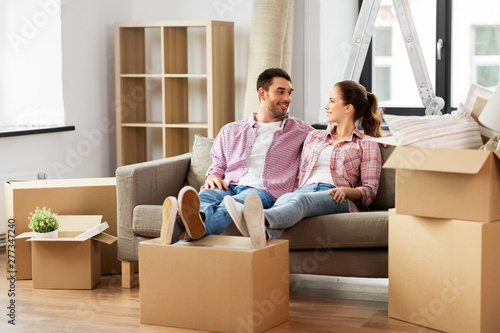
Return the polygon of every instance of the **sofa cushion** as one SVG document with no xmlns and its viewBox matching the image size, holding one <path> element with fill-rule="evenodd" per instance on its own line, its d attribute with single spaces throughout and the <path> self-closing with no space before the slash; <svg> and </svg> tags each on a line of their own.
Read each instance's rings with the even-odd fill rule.
<svg viewBox="0 0 500 333">
<path fill-rule="evenodd" d="M 339 248 L 357 248 L 388 247 L 388 211 L 375 211 L 373 212 L 362 212 L 335 214 L 319 216 L 305 219 L 294 226 L 285 230 L 280 238 L 290 240 L 290 249 L 316 249 Z"/>
<path fill-rule="evenodd" d="M 388 211 L 374 211 L 372 212 L 364 212 L 346 213 L 326 215 L 308 218 L 301 221 L 294 226 L 285 230 L 279 238 L 289 240 L 289 249 L 312 249 L 349 248 L 383 248 L 388 246 Z M 222 233 L 225 235 L 231 235 L 242 236 L 233 223 Z"/>
<path fill-rule="evenodd" d="M 192 149 L 192 154 L 191 161 L 187 176 L 187 184 L 193 187 L 198 191 L 204 183 L 206 173 L 212 162 L 210 155 L 211 148 L 215 139 L 211 138 L 207 138 L 197 134 L 196 133 Z"/>
<path fill-rule="evenodd" d="M 162 205 L 139 205 L 134 208 L 133 213 L 133 231 L 136 235 L 153 238 L 160 237 L 160 233 L 162 222 Z"/>
</svg>

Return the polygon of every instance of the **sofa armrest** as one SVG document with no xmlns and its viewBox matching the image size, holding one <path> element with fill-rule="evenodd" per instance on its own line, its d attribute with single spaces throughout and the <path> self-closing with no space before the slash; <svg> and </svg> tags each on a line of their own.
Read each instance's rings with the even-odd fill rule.
<svg viewBox="0 0 500 333">
<path fill-rule="evenodd" d="M 135 206 L 144 204 L 157 205 L 161 205 L 167 196 L 177 196 L 178 192 L 184 185 L 189 167 L 191 156 L 191 152 L 177 156 L 119 167 L 116 171 L 117 213 L 118 259 L 124 261 L 135 261 L 137 257 L 136 248 L 134 243 L 133 224 L 133 210 Z"/>
</svg>

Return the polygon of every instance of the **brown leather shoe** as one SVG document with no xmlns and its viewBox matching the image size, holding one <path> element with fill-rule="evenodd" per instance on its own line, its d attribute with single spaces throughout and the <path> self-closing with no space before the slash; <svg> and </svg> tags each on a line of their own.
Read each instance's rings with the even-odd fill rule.
<svg viewBox="0 0 500 333">
<path fill-rule="evenodd" d="M 205 233 L 205 226 L 199 212 L 200 206 L 200 200 L 197 191 L 193 187 L 189 186 L 184 186 L 180 191 L 178 197 L 179 214 L 184 225 L 187 234 L 190 238 L 195 239 L 201 238 Z"/>
</svg>

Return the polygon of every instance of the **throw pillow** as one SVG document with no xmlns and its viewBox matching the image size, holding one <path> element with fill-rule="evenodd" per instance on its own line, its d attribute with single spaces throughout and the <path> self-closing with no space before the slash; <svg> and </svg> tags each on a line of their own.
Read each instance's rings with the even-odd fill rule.
<svg viewBox="0 0 500 333">
<path fill-rule="evenodd" d="M 215 139 L 211 138 L 207 138 L 200 135 L 196 134 L 194 140 L 192 151 L 191 163 L 188 171 L 187 180 L 188 185 L 192 186 L 198 191 L 204 183 L 205 175 L 212 162 L 210 155 L 211 148 Z"/>
<path fill-rule="evenodd" d="M 374 200 L 370 205 L 370 210 L 387 210 L 395 207 L 395 169 L 382 168 L 380 178 L 379 186 L 377 194 Z M 395 147 L 391 145 L 384 147 L 384 144 L 379 144 L 382 160 L 382 166 L 385 162 L 392 153 L 394 151 Z"/>
<path fill-rule="evenodd" d="M 483 144 L 478 124 L 473 119 L 470 115 L 462 114 L 454 110 L 451 114 L 446 114 L 439 116 L 406 116 L 384 115 L 384 119 L 388 125 L 391 133 L 396 139 L 397 145 L 433 148 L 468 149 L 477 149 Z"/>
</svg>

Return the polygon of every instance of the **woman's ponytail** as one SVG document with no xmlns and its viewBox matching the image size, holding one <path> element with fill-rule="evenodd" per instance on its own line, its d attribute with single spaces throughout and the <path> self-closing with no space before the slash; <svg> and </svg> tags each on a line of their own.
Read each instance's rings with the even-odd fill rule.
<svg viewBox="0 0 500 333">
<path fill-rule="evenodd" d="M 381 137 L 382 135 L 381 127 L 380 127 L 383 120 L 382 110 L 378 106 L 378 100 L 375 94 L 370 92 L 366 93 L 368 101 L 368 104 L 364 114 L 361 119 L 361 124 L 364 130 L 365 134 L 374 137 Z"/>
</svg>

